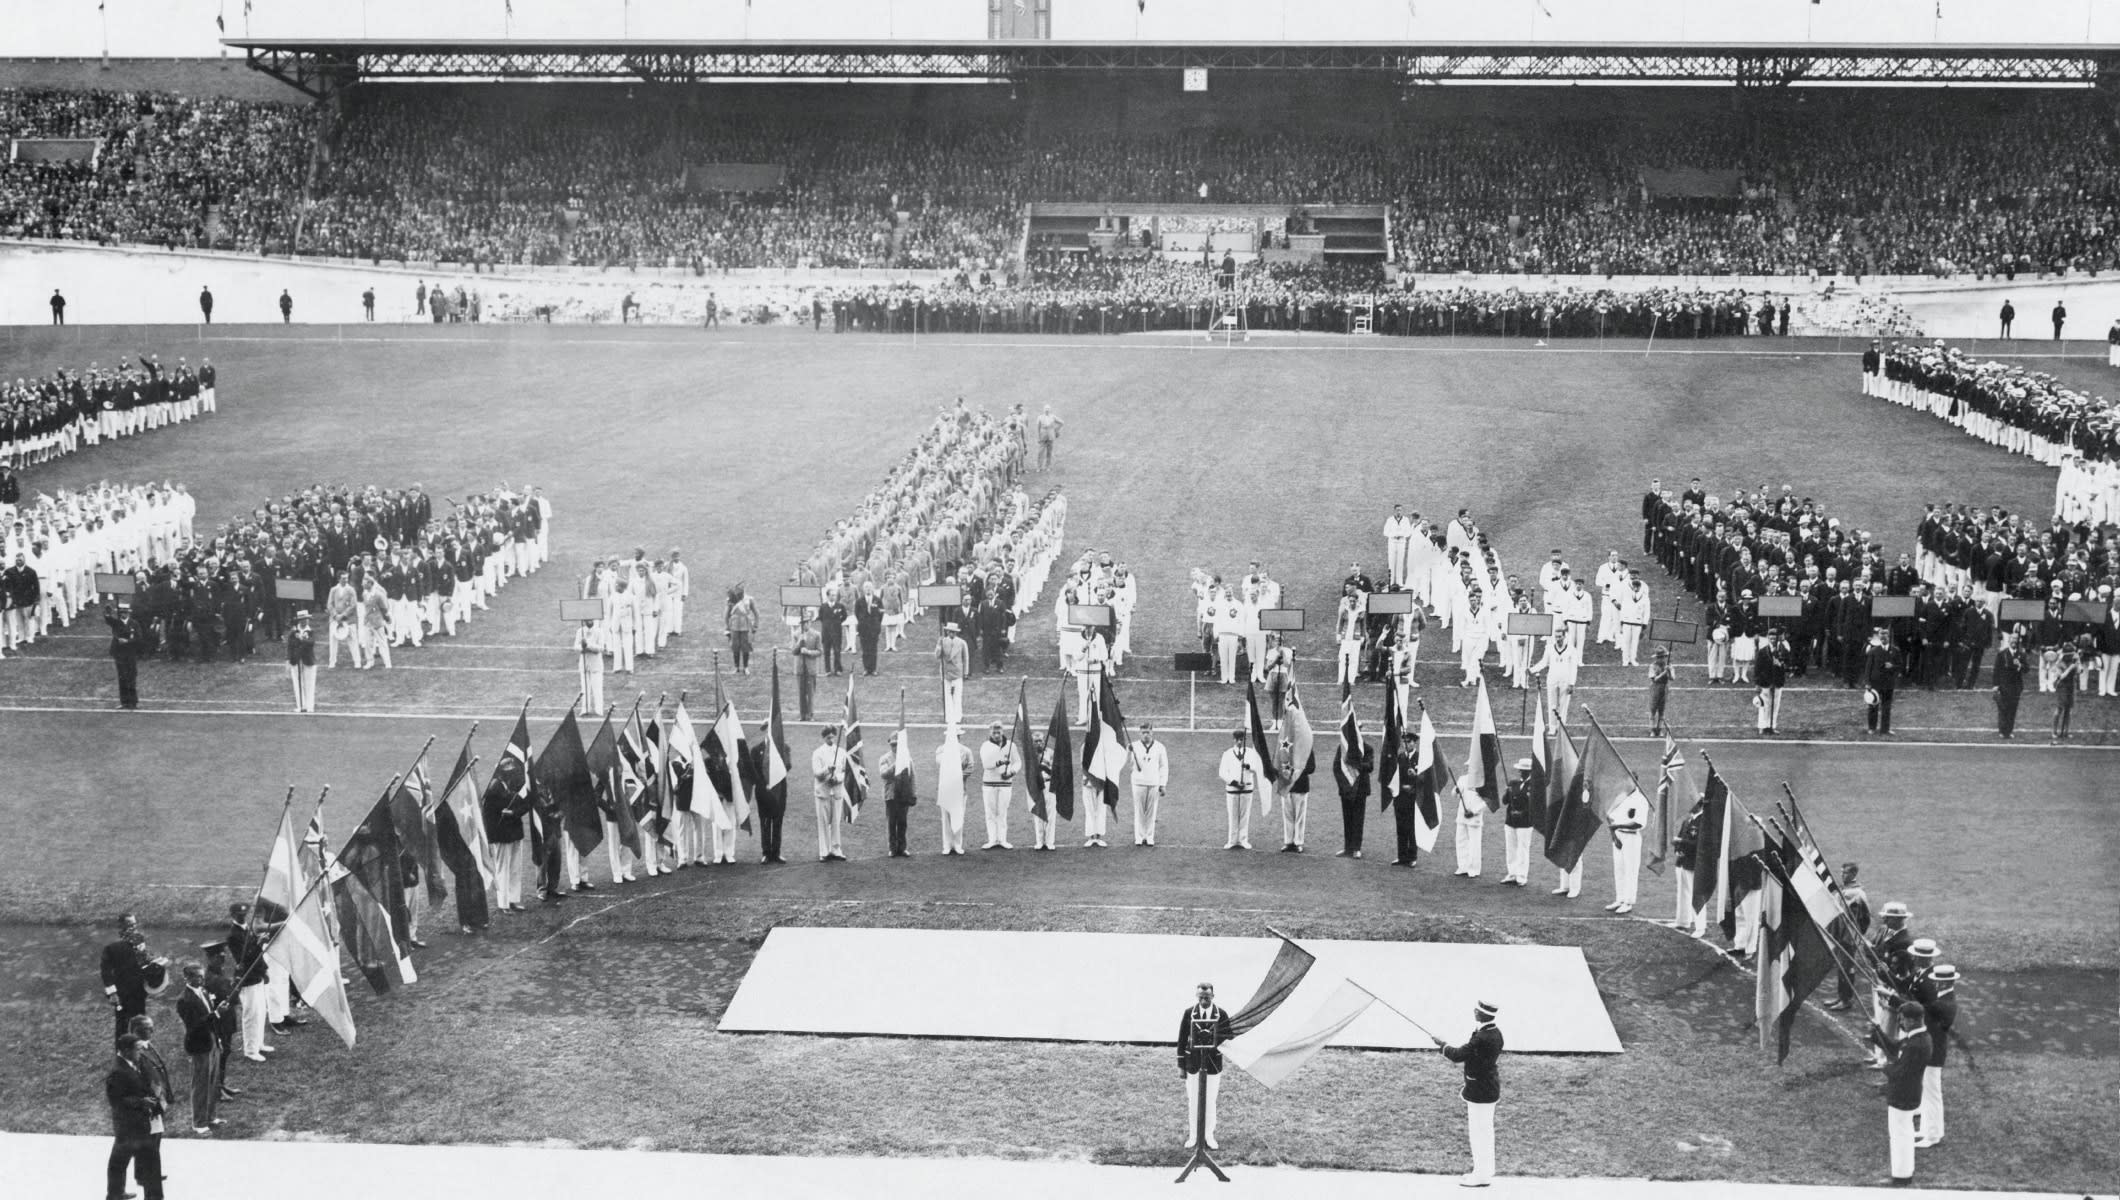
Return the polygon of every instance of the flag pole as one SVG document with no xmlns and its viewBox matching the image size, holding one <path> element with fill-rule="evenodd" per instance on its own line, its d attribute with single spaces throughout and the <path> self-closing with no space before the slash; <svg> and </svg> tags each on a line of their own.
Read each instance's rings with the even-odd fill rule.
<svg viewBox="0 0 2120 1200">
<path fill-rule="evenodd" d="M 322 807 L 331 788 L 328 784 L 323 787 L 318 798 L 312 822 L 318 824 L 320 841 L 319 850 L 320 860 L 318 872 L 289 910 L 290 918 L 330 876 L 330 863 L 322 860 L 328 852 L 322 836 L 320 819 Z M 285 920 L 278 923 L 258 949 L 261 955 L 270 947 L 284 929 Z M 254 933 L 258 920 L 258 914 L 254 906 L 246 929 Z"/>
<path fill-rule="evenodd" d="M 467 734 L 463 749 L 460 753 L 459 760 L 466 762 L 465 775 L 469 774 L 471 766 L 476 764 L 477 757 L 473 756 L 466 761 L 464 756 L 468 752 L 481 722 L 474 720 Z M 453 767 L 451 776 L 441 794 L 446 797 L 461 780 L 455 773 Z"/>
<path fill-rule="evenodd" d="M 399 776 L 399 780 L 409 778 L 419 767 L 436 739 L 436 735 L 430 735 L 408 768 Z"/>
<path fill-rule="evenodd" d="M 265 882 L 270 876 L 272 867 L 271 854 L 261 876 L 261 882 L 255 893 L 249 910 L 254 920 L 258 905 L 261 900 Z M 296 785 L 289 783 L 283 807 L 283 815 L 282 826 L 290 828 L 287 819 L 290 813 L 296 790 Z M 278 849 L 277 834 L 274 843 L 274 852 Z"/>
</svg>

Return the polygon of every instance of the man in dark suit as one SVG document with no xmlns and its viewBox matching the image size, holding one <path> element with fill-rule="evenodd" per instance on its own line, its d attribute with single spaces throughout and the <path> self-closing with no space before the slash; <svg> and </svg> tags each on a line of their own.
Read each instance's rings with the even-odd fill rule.
<svg viewBox="0 0 2120 1200">
<path fill-rule="evenodd" d="M 116 1057 L 105 1079 L 106 1098 L 112 1113 L 114 1141 L 107 1165 L 106 1196 L 111 1200 L 132 1195 L 124 1190 L 124 1174 L 129 1163 L 146 1200 L 162 1200 L 162 1174 L 159 1152 L 165 1108 L 139 1062 L 139 1039 L 127 1033 L 118 1039 Z"/>
<path fill-rule="evenodd" d="M 2004 635 L 1993 666 L 1994 692 L 1999 736 L 2004 739 L 2013 739 L 2015 722 L 2024 684 L 2025 658 L 2018 645 L 2017 634 L 2011 632 Z"/>
<path fill-rule="evenodd" d="M 240 1097 L 242 1090 L 228 1084 L 227 1062 L 239 1035 L 238 992 L 225 941 L 215 941 L 203 944 L 201 949 L 208 956 L 203 983 L 214 1007 L 217 1050 L 216 1078 L 220 1081 L 218 1100 L 224 1102 Z"/>
<path fill-rule="evenodd" d="M 100 973 L 105 995 L 114 1013 L 114 1040 L 126 1036 L 131 1018 L 146 1011 L 147 994 L 145 938 L 133 914 L 125 913 L 119 916 L 120 935 L 118 940 L 105 946 L 101 954 Z"/>
<path fill-rule="evenodd" d="M 1478 1002 L 1474 1010 L 1476 1028 L 1462 1045 L 1451 1046 L 1436 1042 L 1448 1060 L 1462 1064 L 1464 1082 L 1461 1093 L 1467 1109 L 1468 1135 L 1474 1168 L 1460 1180 L 1463 1187 L 1489 1187 L 1494 1175 L 1494 1115 L 1500 1092 L 1498 1062 L 1505 1041 L 1494 1021 L 1498 1010 L 1492 1003 Z"/>
<path fill-rule="evenodd" d="M 1186 1147 L 1192 1147 L 1203 1132 L 1208 1149 L 1218 1149 L 1216 1130 L 1219 1077 L 1223 1067 L 1222 1046 L 1233 1036 L 1228 1013 L 1214 1004 L 1214 986 L 1204 981 L 1196 989 L 1196 1004 L 1183 1011 L 1177 1038 L 1177 1060 L 1185 1082 L 1188 1110 Z M 1204 1117 L 1200 1109 L 1204 1097 Z"/>
<path fill-rule="evenodd" d="M 1375 751 L 1365 741 L 1357 742 L 1355 753 L 1350 755 L 1344 742 L 1335 751 L 1333 770 L 1339 792 L 1343 819 L 1343 848 L 1336 856 L 1361 858 L 1367 801 L 1370 794 Z"/>
<path fill-rule="evenodd" d="M 120 602 L 114 613 L 106 611 L 105 619 L 111 633 L 109 652 L 116 668 L 119 707 L 128 710 L 136 710 L 138 703 L 137 680 L 137 665 L 144 641 L 140 628 L 134 619 L 129 604 Z"/>
<path fill-rule="evenodd" d="M 2054 341 L 2062 340 L 2062 334 L 2067 314 L 2065 304 L 2058 301 L 2050 313 L 2054 332 Z"/>
<path fill-rule="evenodd" d="M 183 968 L 184 990 L 177 1000 L 177 1013 L 184 1026 L 183 1048 L 190 1063 L 190 1104 L 194 1134 L 204 1134 L 224 1122 L 215 1115 L 221 1087 L 219 1076 L 220 1053 L 214 1000 L 206 989 L 204 968 L 189 963 Z"/>
<path fill-rule="evenodd" d="M 1864 675 L 1866 687 L 1876 697 L 1867 709 L 1867 729 L 1873 734 L 1889 736 L 1893 698 L 1900 671 L 1899 653 L 1893 645 L 1886 629 L 1880 626 L 1874 630 L 1864 661 Z"/>
<path fill-rule="evenodd" d="M 1924 1076 L 1932 1056 L 1932 1042 L 1924 1024 L 1924 1010 L 1920 1002 L 1909 1000 L 1897 1006 L 1897 1022 L 1901 1029 L 1896 1037 L 1873 1024 L 1869 1036 L 1885 1057 L 1891 1183 L 1895 1186 L 1910 1186 L 1914 1174 L 1916 1153 L 1915 1125 L 1921 1106 Z"/>
</svg>

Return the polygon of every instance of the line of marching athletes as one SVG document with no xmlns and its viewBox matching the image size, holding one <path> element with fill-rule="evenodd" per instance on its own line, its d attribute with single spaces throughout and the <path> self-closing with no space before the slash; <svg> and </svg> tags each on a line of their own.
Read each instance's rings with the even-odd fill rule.
<svg viewBox="0 0 2120 1200">
<path fill-rule="evenodd" d="M 217 369 L 205 358 L 195 371 L 182 357 L 174 369 L 165 370 L 157 357 L 141 356 L 138 367 L 101 368 L 96 362 L 77 374 L 63 368 L 35 381 L 0 382 L 0 462 L 42 463 L 115 438 L 136 435 L 217 411 Z"/>
</svg>

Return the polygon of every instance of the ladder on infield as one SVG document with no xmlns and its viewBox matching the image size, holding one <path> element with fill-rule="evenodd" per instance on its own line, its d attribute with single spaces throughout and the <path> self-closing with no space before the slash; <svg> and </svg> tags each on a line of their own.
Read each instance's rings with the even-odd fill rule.
<svg viewBox="0 0 2120 1200">
<path fill-rule="evenodd" d="M 1350 332 L 1356 334 L 1369 334 L 1373 332 L 1373 319 L 1375 307 L 1375 295 L 1366 293 L 1355 304 L 1352 309 L 1352 320 Z"/>
</svg>

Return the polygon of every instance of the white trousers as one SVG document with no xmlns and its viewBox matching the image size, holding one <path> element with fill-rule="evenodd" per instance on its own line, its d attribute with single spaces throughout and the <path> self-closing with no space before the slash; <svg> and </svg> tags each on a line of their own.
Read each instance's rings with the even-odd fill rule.
<svg viewBox="0 0 2120 1200">
<path fill-rule="evenodd" d="M 1565 888 L 1565 895 L 1572 898 L 1580 895 L 1582 881 L 1582 862 L 1580 858 L 1574 868 L 1570 871 L 1560 872 L 1557 883 L 1557 888 Z"/>
<path fill-rule="evenodd" d="M 1158 789 L 1153 785 L 1132 784 L 1134 838 L 1137 844 L 1154 844 L 1155 830 L 1159 799 Z"/>
<path fill-rule="evenodd" d="M 1304 843 L 1309 796 L 1307 792 L 1290 792 L 1282 796 L 1280 805 L 1284 844 L 1302 847 Z"/>
<path fill-rule="evenodd" d="M 1911 1179 L 1914 1173 L 1916 1156 L 1915 1137 L 1915 1124 L 1919 1110 L 1888 1108 L 1888 1132 L 1890 1152 L 1890 1173 L 1893 1179 Z"/>
<path fill-rule="evenodd" d="M 1228 829 L 1228 844 L 1249 846 L 1249 830 L 1254 796 L 1253 792 L 1225 792 Z"/>
<path fill-rule="evenodd" d="M 260 983 L 241 988 L 239 995 L 239 1014 L 240 1052 L 247 1057 L 259 1056 L 264 1043 L 268 1017 L 265 985 Z"/>
<path fill-rule="evenodd" d="M 1923 1082 L 1919 1126 L 1920 1140 L 1926 1144 L 1942 1140 L 1945 1134 L 1944 1100 L 1943 1093 L 1943 1068 L 1931 1065 L 1925 1068 Z"/>
<path fill-rule="evenodd" d="M 841 812 L 844 799 L 836 792 L 814 794 L 814 802 L 817 820 L 817 834 L 820 860 L 829 855 L 842 855 L 841 842 Z"/>
<path fill-rule="evenodd" d="M 987 846 L 1008 845 L 1009 804 L 1012 788 L 1005 786 L 982 786 L 981 791 Z"/>
<path fill-rule="evenodd" d="M 1757 694 L 1757 728 L 1761 731 L 1778 727 L 1779 710 L 1782 697 L 1782 688 L 1760 688 Z"/>
<path fill-rule="evenodd" d="M 1200 1110 L 1201 1095 L 1200 1074 L 1188 1073 L 1184 1077 L 1187 1100 L 1188 1121 L 1184 1143 L 1191 1147 L 1202 1126 Z M 1207 1140 L 1211 1143 L 1216 1142 L 1217 1120 L 1217 1108 L 1220 1074 L 1204 1074 L 1206 1082 L 1205 1093 L 1206 1110 L 1204 1127 Z"/>
<path fill-rule="evenodd" d="M 1481 875 L 1484 815 L 1468 815 L 1460 802 L 1455 820 L 1454 839 L 1457 872 L 1474 877 Z"/>
<path fill-rule="evenodd" d="M 1641 856 L 1641 839 L 1639 833 L 1622 833 L 1615 836 L 1617 842 L 1612 851 L 1614 874 L 1614 898 L 1617 903 L 1628 906 L 1636 904 Z"/>
<path fill-rule="evenodd" d="M 1640 624 L 1622 623 L 1619 629 L 1618 639 L 1622 657 L 1622 664 L 1628 666 L 1638 666 L 1638 653 L 1644 627 Z"/>
<path fill-rule="evenodd" d="M 732 825 L 726 828 L 710 822 L 709 826 L 711 857 L 715 863 L 735 863 L 739 828 Z"/>
<path fill-rule="evenodd" d="M 591 716 L 600 716 L 605 707 L 604 686 L 604 666 L 601 651 L 592 651 L 579 655 L 579 680 L 583 696 L 584 714 Z"/>
<path fill-rule="evenodd" d="M 1533 830 L 1529 828 L 1504 827 L 1505 854 L 1505 878 L 1528 884 L 1528 872 Z"/>
<path fill-rule="evenodd" d="M 307 665 L 290 664 L 288 669 L 295 702 L 295 711 L 299 713 L 313 713 L 315 709 L 315 690 L 316 668 L 313 664 Z"/>
<path fill-rule="evenodd" d="M 938 807 L 941 817 L 943 852 L 962 854 L 964 850 L 964 822 L 962 810 L 952 810 Z"/>
<path fill-rule="evenodd" d="M 1092 783 L 1086 783 L 1082 789 L 1081 803 L 1085 840 L 1094 839 L 1101 841 L 1106 837 L 1110 810 L 1105 803 L 1100 787 Z"/>
<path fill-rule="evenodd" d="M 526 842 L 518 841 L 494 845 L 496 864 L 496 889 L 499 903 L 502 908 L 519 907 L 522 901 L 522 868 L 527 855 Z"/>
<path fill-rule="evenodd" d="M 1674 922 L 1677 927 L 1698 934 L 1704 933 L 1705 922 L 1702 910 L 1694 908 L 1692 900 L 1694 872 L 1683 867 L 1674 869 L 1675 888 L 1674 897 Z"/>
<path fill-rule="evenodd" d="M 1482 1182 L 1491 1181 L 1495 1172 L 1494 1131 L 1495 1103 L 1477 1103 L 1466 1101 L 1468 1139 L 1473 1164 L 1469 1179 Z"/>
<path fill-rule="evenodd" d="M 1033 831 L 1033 846 L 1043 848 L 1054 848 L 1057 820 L 1051 817 L 1042 820 L 1033 815 L 1031 820 Z"/>
<path fill-rule="evenodd" d="M 945 680 L 943 684 L 943 693 L 946 722 L 952 725 L 960 724 L 962 720 L 962 697 L 963 683 L 961 678 L 954 680 Z"/>
<path fill-rule="evenodd" d="M 615 882 L 626 880 L 632 877 L 625 867 L 625 858 L 628 847 L 623 843 L 617 824 L 607 820 L 603 822 L 604 830 L 604 839 L 611 879 Z"/>
<path fill-rule="evenodd" d="M 1390 582 L 1394 584 L 1404 584 L 1407 578 L 1410 556 L 1410 538 L 1387 538 L 1387 558 Z"/>
</svg>

